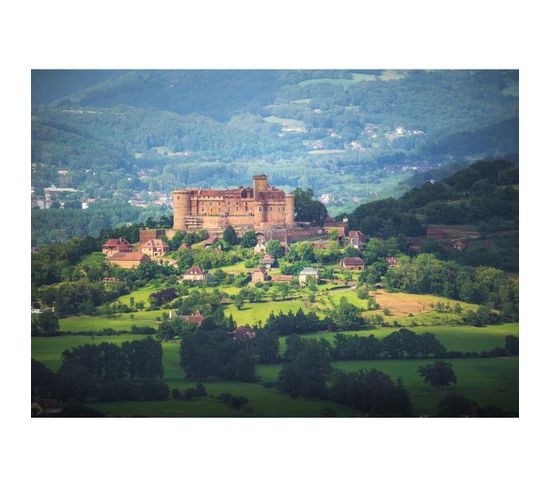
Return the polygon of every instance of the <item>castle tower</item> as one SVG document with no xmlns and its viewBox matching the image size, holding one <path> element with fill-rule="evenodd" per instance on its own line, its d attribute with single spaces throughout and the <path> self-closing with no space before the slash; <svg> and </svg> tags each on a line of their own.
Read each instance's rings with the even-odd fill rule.
<svg viewBox="0 0 550 488">
<path fill-rule="evenodd" d="M 173 228 L 176 230 L 186 230 L 187 228 L 185 217 L 191 215 L 191 190 L 177 189 L 172 194 L 173 198 L 173 202 L 174 220 Z"/>
<path fill-rule="evenodd" d="M 265 175 L 257 175 L 253 176 L 253 187 L 254 199 L 257 200 L 260 192 L 266 192 L 268 188 L 268 184 L 267 183 L 268 177 Z"/>
<path fill-rule="evenodd" d="M 285 196 L 285 224 L 288 226 L 294 226 L 295 221 L 294 217 L 295 207 L 295 198 L 293 194 L 287 193 Z"/>
</svg>

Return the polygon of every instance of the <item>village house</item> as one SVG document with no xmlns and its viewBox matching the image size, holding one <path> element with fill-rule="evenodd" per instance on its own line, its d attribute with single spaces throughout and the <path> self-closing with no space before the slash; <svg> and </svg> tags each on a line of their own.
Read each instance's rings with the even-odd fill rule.
<svg viewBox="0 0 550 488">
<path fill-rule="evenodd" d="M 319 279 L 319 275 L 317 270 L 311 267 L 305 267 L 300 271 L 298 279 L 299 279 L 299 283 L 302 285 L 306 285 L 308 281 L 309 280 L 313 280 L 317 282 Z"/>
<path fill-rule="evenodd" d="M 192 265 L 183 275 L 183 280 L 190 281 L 198 281 L 205 280 L 205 274 L 203 270 L 198 266 L 196 265 Z"/>
<path fill-rule="evenodd" d="M 183 319 L 183 320 L 201 325 L 205 318 L 200 312 L 198 309 L 190 315 L 180 315 L 179 318 Z"/>
<path fill-rule="evenodd" d="M 145 243 L 142 247 L 142 252 L 152 258 L 161 258 L 170 251 L 170 246 L 161 239 L 151 239 Z"/>
<path fill-rule="evenodd" d="M 365 238 L 364 234 L 360 231 L 350 231 L 348 237 L 350 242 L 350 246 L 355 248 L 358 249 L 365 243 Z"/>
<path fill-rule="evenodd" d="M 346 269 L 347 270 L 363 270 L 365 266 L 365 263 L 363 259 L 359 257 L 347 257 L 342 259 L 340 264 L 342 268 Z"/>
<path fill-rule="evenodd" d="M 140 252 L 117 252 L 111 256 L 109 260 L 110 264 L 116 265 L 124 269 L 134 269 L 143 264 L 151 262 L 151 259 L 146 255 Z"/>
<path fill-rule="evenodd" d="M 267 271 L 265 269 L 261 268 L 257 268 L 252 271 L 251 276 L 251 284 L 253 285 L 258 282 L 261 282 L 266 281 L 269 279 L 269 275 Z"/>
<path fill-rule="evenodd" d="M 260 264 L 265 266 L 265 268 L 269 270 L 272 266 L 273 268 L 275 263 L 275 258 L 269 254 L 265 254 L 263 258 L 260 260 Z"/>
<path fill-rule="evenodd" d="M 132 251 L 132 245 L 127 240 L 122 238 L 116 239 L 109 239 L 103 244 L 102 249 L 103 254 L 109 258 L 118 252 L 128 252 Z"/>
</svg>

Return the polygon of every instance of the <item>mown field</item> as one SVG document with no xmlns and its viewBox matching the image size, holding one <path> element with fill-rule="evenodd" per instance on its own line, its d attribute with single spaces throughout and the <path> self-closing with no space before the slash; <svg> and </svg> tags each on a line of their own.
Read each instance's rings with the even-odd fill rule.
<svg viewBox="0 0 550 488">
<path fill-rule="evenodd" d="M 257 371 L 260 381 L 254 384 L 237 382 L 209 381 L 205 384 L 209 397 L 189 401 L 171 400 L 159 402 L 107 402 L 93 403 L 94 407 L 110 416 L 202 416 L 206 417 L 225 416 L 321 416 L 326 408 L 330 408 L 339 416 L 355 415 L 352 410 L 332 402 L 292 398 L 272 387 L 268 388 L 262 385 L 276 380 L 280 365 L 259 365 Z M 423 383 L 417 372 L 418 367 L 431 361 L 412 360 L 342 361 L 334 362 L 333 366 L 349 371 L 365 368 L 376 368 L 385 372 L 395 379 L 402 377 L 405 385 L 411 393 L 415 415 L 435 415 L 438 401 L 449 391 L 455 391 L 485 406 L 492 404 L 511 411 L 518 411 L 518 358 L 470 358 L 466 359 L 449 360 L 454 366 L 459 383 L 439 393 Z M 518 324 L 503 324 L 484 328 L 466 327 L 413 327 L 414 333 L 433 332 L 449 350 L 472 351 L 486 350 L 503 344 L 505 335 L 518 334 Z M 40 361 L 54 371 L 61 365 L 61 353 L 66 349 L 89 343 L 109 342 L 119 344 L 125 341 L 141 339 L 146 336 L 132 335 L 104 337 L 78 336 L 38 337 L 32 338 L 32 357 Z M 186 389 L 195 386 L 194 382 L 187 381 L 179 364 L 179 343 L 163 343 L 164 378 L 170 388 Z M 248 398 L 250 402 L 240 410 L 235 410 L 214 397 L 224 392 Z M 372 331 L 348 332 L 383 337 L 396 329 L 380 328 Z M 307 335 L 318 338 L 323 337 L 331 341 L 334 336 L 332 332 Z M 285 349 L 283 340 L 281 350 Z"/>
</svg>

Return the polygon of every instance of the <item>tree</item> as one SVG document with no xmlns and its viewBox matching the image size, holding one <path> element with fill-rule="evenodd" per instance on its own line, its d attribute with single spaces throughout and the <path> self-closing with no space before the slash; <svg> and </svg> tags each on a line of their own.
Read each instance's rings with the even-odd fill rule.
<svg viewBox="0 0 550 488">
<path fill-rule="evenodd" d="M 234 228 L 230 225 L 224 229 L 223 235 L 223 239 L 230 245 L 234 245 L 238 244 L 238 238 Z"/>
<path fill-rule="evenodd" d="M 411 415 L 412 405 L 408 391 L 403 386 L 400 380 L 395 384 L 390 377 L 378 370 L 373 369 L 369 370 L 362 369 L 356 372 L 346 373 L 337 369 L 331 381 L 330 398 L 334 401 L 364 412 L 369 416 L 376 417 L 403 417 Z"/>
<path fill-rule="evenodd" d="M 330 228 L 332 229 L 329 229 L 328 234 L 329 239 L 335 241 L 337 240 L 339 236 L 339 232 L 338 229 L 334 228 Z"/>
<path fill-rule="evenodd" d="M 259 363 L 273 363 L 278 361 L 279 357 L 279 336 L 270 328 L 260 328 L 256 330 L 253 342 L 253 346 Z"/>
<path fill-rule="evenodd" d="M 294 356 L 289 362 L 285 363 L 278 377 L 278 384 L 280 389 L 294 396 L 299 395 L 307 397 L 324 397 L 326 394 L 326 383 L 332 370 L 330 363 L 330 356 L 326 341 L 304 340 L 297 338 L 293 347 L 294 351 Z M 288 353 L 285 357 L 289 357 Z"/>
<path fill-rule="evenodd" d="M 284 249 L 280 242 L 277 240 L 269 240 L 266 244 L 266 249 L 268 253 L 276 259 L 282 257 L 284 254 Z"/>
<path fill-rule="evenodd" d="M 234 303 L 237 309 L 240 310 L 243 308 L 244 303 L 244 299 L 242 295 L 241 294 L 237 294 L 234 298 Z"/>
<path fill-rule="evenodd" d="M 42 363 L 34 359 L 31 359 L 31 392 L 32 398 L 46 398 L 55 396 L 57 381 L 56 375 Z"/>
<path fill-rule="evenodd" d="M 442 417 L 461 417 L 472 416 L 473 409 L 475 404 L 463 396 L 453 393 L 448 393 L 438 404 L 438 415 Z"/>
<path fill-rule="evenodd" d="M 505 337 L 505 349 L 508 355 L 515 356 L 519 355 L 519 338 L 516 336 L 509 335 Z"/>
<path fill-rule="evenodd" d="M 256 245 L 257 241 L 256 235 L 254 231 L 249 231 L 245 232 L 241 240 L 241 246 L 244 248 L 252 248 Z"/>
<path fill-rule="evenodd" d="M 451 364 L 443 361 L 437 361 L 432 364 L 419 367 L 418 371 L 423 378 L 425 383 L 431 384 L 434 388 L 438 389 L 457 382 L 457 379 Z"/>
<path fill-rule="evenodd" d="M 328 214 L 325 206 L 320 202 L 314 199 L 314 194 L 311 188 L 304 190 L 297 188 L 293 193 L 295 197 L 295 208 L 296 220 L 301 221 L 309 222 L 314 225 L 319 226 L 323 225 Z"/>
<path fill-rule="evenodd" d="M 59 328 L 59 322 L 57 314 L 51 311 L 47 310 L 39 314 L 35 314 L 32 319 L 32 328 L 31 333 L 32 335 L 49 336 L 57 335 Z"/>
</svg>

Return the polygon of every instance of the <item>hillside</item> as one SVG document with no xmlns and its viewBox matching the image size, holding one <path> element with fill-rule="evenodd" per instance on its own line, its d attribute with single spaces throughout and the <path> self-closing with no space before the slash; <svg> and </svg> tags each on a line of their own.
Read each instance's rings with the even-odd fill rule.
<svg viewBox="0 0 550 488">
<path fill-rule="evenodd" d="M 223 187 L 245 184 L 255 172 L 268 172 L 273 183 L 286 189 L 311 187 L 324 199 L 331 214 L 352 208 L 358 204 L 389 196 L 398 196 L 411 187 L 407 178 L 450 161 L 518 153 L 518 73 L 514 71 L 326 71 L 240 70 L 215 71 L 192 70 L 184 71 L 33 71 L 32 143 L 33 185 L 37 191 L 52 184 L 73 186 L 92 197 L 111 198 L 115 191 L 169 191 L 175 186 Z M 57 171 L 67 169 L 62 179 Z"/>
<path fill-rule="evenodd" d="M 348 215 L 350 228 L 357 229 L 370 236 L 386 238 L 400 234 L 406 236 L 418 236 L 421 251 L 433 253 L 445 259 L 453 259 L 467 265 L 490 265 L 517 273 L 519 266 L 519 166 L 507 161 L 498 160 L 493 161 L 479 161 L 438 181 L 433 179 L 419 187 L 411 189 L 398 199 L 386 199 L 361 205 Z M 466 249 L 458 250 L 448 247 L 455 240 L 463 240 Z"/>
</svg>

